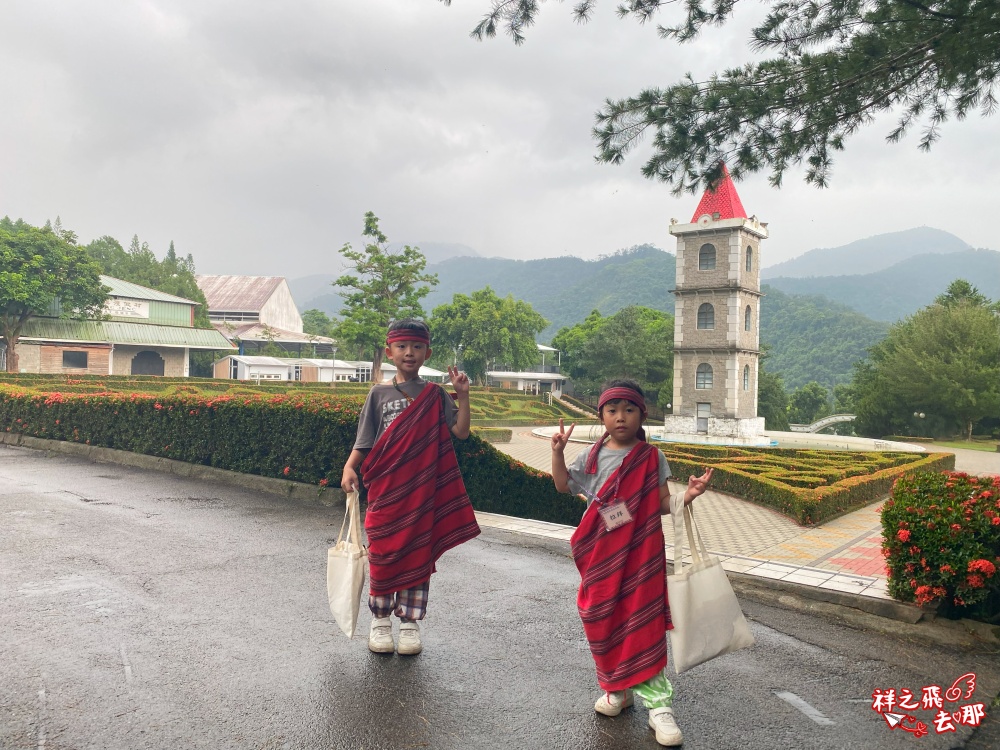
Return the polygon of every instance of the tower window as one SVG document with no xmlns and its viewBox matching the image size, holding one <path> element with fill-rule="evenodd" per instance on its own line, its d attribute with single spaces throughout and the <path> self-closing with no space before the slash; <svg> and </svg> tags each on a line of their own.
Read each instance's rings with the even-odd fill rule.
<svg viewBox="0 0 1000 750">
<path fill-rule="evenodd" d="M 700 248 L 699 255 L 699 270 L 714 270 L 716 267 L 716 249 L 714 245 L 710 244 L 705 244 Z"/>
<path fill-rule="evenodd" d="M 751 306 L 747 305 L 745 309 L 744 321 L 744 325 L 745 331 L 751 331 L 752 317 L 752 313 Z"/>
<path fill-rule="evenodd" d="M 707 363 L 702 363 L 698 365 L 696 373 L 696 389 L 711 389 L 713 385 L 713 369 L 711 365 Z"/>
<path fill-rule="evenodd" d="M 748 246 L 746 250 L 746 263 L 745 267 L 747 272 L 751 272 L 753 265 L 753 248 Z"/>
<path fill-rule="evenodd" d="M 750 370 L 748 365 L 745 365 L 743 372 L 743 391 L 749 391 L 750 375 Z"/>
<path fill-rule="evenodd" d="M 702 303 L 699 307 L 697 314 L 697 328 L 708 330 L 714 329 L 714 308 L 712 304 L 708 303 Z"/>
</svg>

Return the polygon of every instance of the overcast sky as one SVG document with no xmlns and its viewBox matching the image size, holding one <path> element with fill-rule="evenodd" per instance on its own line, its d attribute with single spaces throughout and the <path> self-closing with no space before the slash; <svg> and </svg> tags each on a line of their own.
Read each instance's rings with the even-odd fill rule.
<svg viewBox="0 0 1000 750">
<path fill-rule="evenodd" d="M 642 149 L 618 167 L 594 163 L 593 116 L 605 98 L 629 96 L 645 86 L 671 84 L 688 71 L 698 77 L 747 60 L 746 34 L 757 8 L 688 46 L 659 40 L 653 28 L 615 17 L 613 0 L 605 0 L 589 25 L 573 23 L 570 3 L 547 3 L 525 46 L 516 47 L 506 38 L 479 43 L 467 34 L 489 7 L 487 0 L 362 0 L 8 0 L 3 3 L 4 43 L 0 47 L 0 213 L 39 225 L 57 216 L 85 242 L 109 234 L 126 246 L 135 233 L 161 256 L 172 239 L 181 254 L 192 253 L 200 273 L 298 276 L 341 271 L 339 248 L 347 241 L 359 246 L 364 212 L 374 210 L 391 241 L 463 243 L 483 255 L 526 259 L 566 255 L 590 258 L 644 242 L 673 251 L 668 222 L 690 220 L 699 196 L 673 197 L 667 186 L 641 178 Z M 1000 249 L 987 200 L 1000 194 L 1000 157 L 995 141 L 999 119 L 976 116 L 944 126 L 942 141 L 928 154 L 918 151 L 916 133 L 895 146 L 884 143 L 891 117 L 851 139 L 835 165 L 832 187 L 821 191 L 803 184 L 801 169 L 787 173 L 782 190 L 770 189 L 763 174 L 737 184 L 744 206 L 770 224 L 771 236 L 762 252 L 764 265 L 871 235 L 925 225 L 953 232 L 974 246 Z"/>
</svg>

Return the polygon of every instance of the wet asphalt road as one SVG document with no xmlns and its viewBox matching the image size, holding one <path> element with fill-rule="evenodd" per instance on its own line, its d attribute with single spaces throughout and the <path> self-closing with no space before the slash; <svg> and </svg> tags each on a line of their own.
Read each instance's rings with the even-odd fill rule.
<svg viewBox="0 0 1000 750">
<path fill-rule="evenodd" d="M 445 555 L 433 580 L 422 656 L 377 656 L 366 651 L 367 611 L 352 642 L 331 621 L 325 599 L 325 552 L 340 527 L 341 510 L 178 477 L 0 445 L 0 748 L 486 748 L 658 748 L 639 706 L 612 720 L 595 715 L 591 707 L 599 692 L 574 603 L 578 576 L 564 545 L 527 546 L 518 535 L 493 530 Z M 952 653 L 893 641 L 793 612 L 745 601 L 759 645 L 677 676 L 675 711 L 690 748 L 846 748 L 961 747 L 971 731 L 916 739 L 890 728 L 870 708 L 872 689 L 947 685 L 966 670 L 980 672 L 980 697 L 998 690 L 996 655 Z M 775 694 L 792 692 L 830 722 L 820 724 Z M 986 747 L 982 732 L 969 746 Z"/>
</svg>

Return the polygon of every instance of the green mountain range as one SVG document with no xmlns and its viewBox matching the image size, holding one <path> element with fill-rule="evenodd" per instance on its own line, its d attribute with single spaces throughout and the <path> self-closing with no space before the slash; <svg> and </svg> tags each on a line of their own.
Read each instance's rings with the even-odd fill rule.
<svg viewBox="0 0 1000 750">
<path fill-rule="evenodd" d="M 838 248 L 809 251 L 809 264 L 793 266 L 791 261 L 764 269 L 765 282 L 761 316 L 761 341 L 771 349 L 767 368 L 782 375 L 790 390 L 814 380 L 829 386 L 851 380 L 854 362 L 863 357 L 865 349 L 884 337 L 889 324 L 929 304 L 956 278 L 967 278 L 989 297 L 1000 300 L 1000 251 L 974 250 L 954 235 L 927 227 L 870 238 Z M 675 256 L 650 245 L 641 245 L 590 261 L 570 256 L 532 260 L 456 256 L 427 266 L 440 280 L 422 304 L 428 313 L 457 293 L 468 294 L 489 285 L 501 297 L 508 294 L 531 303 L 550 323 L 538 339 L 548 343 L 559 329 L 582 321 L 594 308 L 607 316 L 632 303 L 672 313 L 675 272 Z M 316 308 L 335 316 L 341 308 L 341 299 L 330 285 L 335 275 L 316 275 L 288 282 L 300 309 Z M 805 269 L 854 269 L 865 272 L 850 276 L 769 277 L 769 272 L 781 268 L 796 274 Z M 942 252 L 912 255 L 914 249 L 935 246 Z"/>
</svg>

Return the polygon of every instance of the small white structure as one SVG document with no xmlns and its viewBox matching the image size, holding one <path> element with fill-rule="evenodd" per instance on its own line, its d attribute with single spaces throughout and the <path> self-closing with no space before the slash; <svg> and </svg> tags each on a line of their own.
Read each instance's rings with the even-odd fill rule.
<svg viewBox="0 0 1000 750">
<path fill-rule="evenodd" d="M 535 395 L 551 392 L 555 398 L 562 398 L 563 384 L 569 378 L 559 373 L 541 372 L 487 371 L 488 384 L 500 387 L 522 391 L 528 394 Z"/>
<path fill-rule="evenodd" d="M 327 359 L 300 358 L 287 360 L 291 369 L 290 379 L 295 381 L 310 382 L 321 382 L 328 383 L 349 381 L 352 377 L 356 377 L 356 367 L 352 364 L 343 360 Z"/>
<path fill-rule="evenodd" d="M 214 364 L 213 373 L 214 378 L 228 378 L 238 380 L 248 380 L 257 382 L 278 381 L 286 381 L 290 380 L 289 360 L 285 359 L 264 356 L 230 355 L 219 360 Z"/>
</svg>

